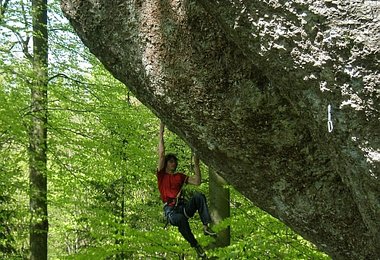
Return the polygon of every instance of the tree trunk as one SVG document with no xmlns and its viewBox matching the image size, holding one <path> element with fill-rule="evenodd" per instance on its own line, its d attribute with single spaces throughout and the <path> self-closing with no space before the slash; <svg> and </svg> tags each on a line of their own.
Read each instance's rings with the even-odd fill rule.
<svg viewBox="0 0 380 260">
<path fill-rule="evenodd" d="M 30 191 L 30 211 L 31 215 L 30 224 L 30 259 L 42 260 L 47 258 L 48 217 L 47 208 L 47 112 L 48 56 L 47 14 L 47 0 L 32 0 L 33 29 L 33 65 L 34 75 L 33 82 L 31 86 L 31 113 L 32 119 L 30 131 L 29 149 Z"/>
<path fill-rule="evenodd" d="M 223 186 L 227 184 L 226 181 L 211 168 L 209 168 L 209 174 L 210 178 L 209 185 L 210 207 L 210 213 L 213 221 L 216 225 L 226 219 L 230 217 L 230 193 L 228 188 Z M 227 228 L 219 232 L 216 238 L 216 240 L 213 246 L 218 247 L 222 247 L 230 245 L 230 225 Z"/>
<path fill-rule="evenodd" d="M 4 3 L 1 1 L 0 2 L 0 22 L 1 24 L 4 15 L 6 11 L 7 7 L 9 3 L 9 0 L 5 0 Z"/>
</svg>

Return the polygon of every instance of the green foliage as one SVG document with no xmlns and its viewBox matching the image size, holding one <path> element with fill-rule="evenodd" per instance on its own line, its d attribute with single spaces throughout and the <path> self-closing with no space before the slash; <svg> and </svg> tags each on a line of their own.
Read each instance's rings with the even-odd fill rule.
<svg viewBox="0 0 380 260">
<path fill-rule="evenodd" d="M 5 56 L 4 49 L 0 48 L 0 53 L 0 155 L 0 221 L 1 225 L 0 230 L 0 258 L 22 258 L 26 256 L 28 252 L 26 239 L 28 235 L 28 180 L 27 176 L 28 166 L 27 150 L 28 144 L 27 120 L 26 117 L 29 111 L 29 105 L 28 100 L 30 93 L 25 80 L 30 73 L 30 67 L 28 63 L 16 58 L 12 64 L 8 63 L 10 58 Z"/>
</svg>

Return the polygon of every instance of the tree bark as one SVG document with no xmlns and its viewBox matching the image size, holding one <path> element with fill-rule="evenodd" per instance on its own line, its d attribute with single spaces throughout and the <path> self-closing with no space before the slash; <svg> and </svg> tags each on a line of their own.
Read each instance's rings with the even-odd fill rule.
<svg viewBox="0 0 380 260">
<path fill-rule="evenodd" d="M 230 193 L 228 188 L 226 188 L 227 182 L 211 168 L 209 168 L 209 179 L 210 177 L 209 186 L 210 208 L 211 217 L 215 225 L 220 223 L 230 217 Z M 230 245 L 230 225 L 226 228 L 219 232 L 218 233 L 214 243 L 213 244 L 214 247 L 224 247 Z"/>
<path fill-rule="evenodd" d="M 30 223 L 30 259 L 41 260 L 47 259 L 48 249 L 48 222 L 47 199 L 47 122 L 48 118 L 47 113 L 47 97 L 48 75 L 48 45 L 47 22 L 47 0 L 32 0 L 33 32 L 33 69 L 34 73 L 33 82 L 31 86 L 31 123 L 29 143 L 29 163 L 30 195 L 30 212 L 31 216 Z"/>
</svg>

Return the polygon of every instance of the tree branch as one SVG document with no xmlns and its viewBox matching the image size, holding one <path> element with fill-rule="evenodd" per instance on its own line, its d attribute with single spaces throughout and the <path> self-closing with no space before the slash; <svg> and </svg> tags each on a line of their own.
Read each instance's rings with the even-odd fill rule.
<svg viewBox="0 0 380 260">
<path fill-rule="evenodd" d="M 2 0 L 0 0 L 0 25 L 3 21 L 3 18 L 5 14 L 9 1 L 10 0 L 5 0 L 4 4 Z"/>
</svg>

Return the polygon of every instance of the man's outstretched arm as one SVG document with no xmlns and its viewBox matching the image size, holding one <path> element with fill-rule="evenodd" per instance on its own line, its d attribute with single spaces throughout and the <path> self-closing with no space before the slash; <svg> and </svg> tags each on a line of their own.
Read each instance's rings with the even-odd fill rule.
<svg viewBox="0 0 380 260">
<path fill-rule="evenodd" d="M 160 171 L 164 168 L 165 158 L 165 153 L 164 136 L 164 130 L 165 126 L 163 122 L 161 120 L 159 134 L 158 152 L 158 166 L 157 170 Z"/>
</svg>

